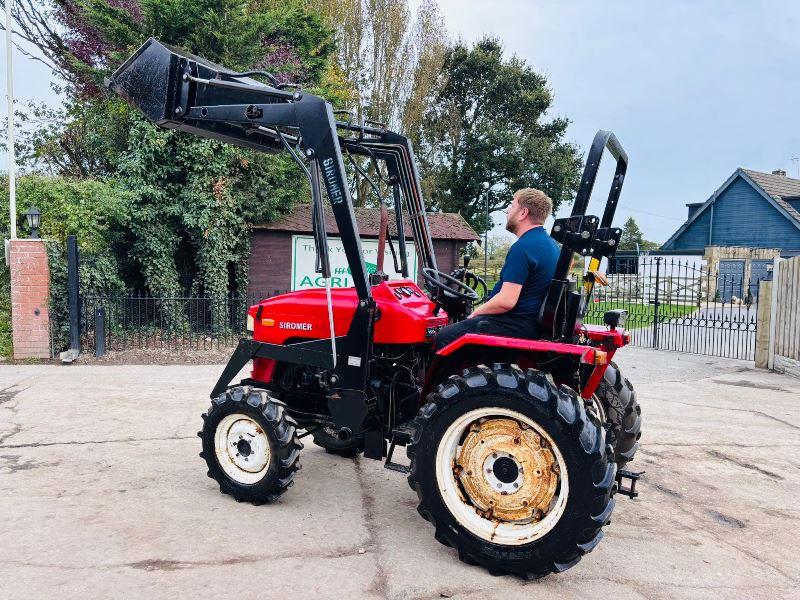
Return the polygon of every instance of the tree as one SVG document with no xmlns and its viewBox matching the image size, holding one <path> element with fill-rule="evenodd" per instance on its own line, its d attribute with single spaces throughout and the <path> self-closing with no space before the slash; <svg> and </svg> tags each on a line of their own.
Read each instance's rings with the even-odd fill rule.
<svg viewBox="0 0 800 600">
<path fill-rule="evenodd" d="M 335 31 L 337 64 L 356 90 L 353 100 L 356 116 L 386 123 L 391 127 L 404 132 L 417 129 L 421 116 L 420 99 L 426 95 L 435 81 L 449 43 L 444 23 L 435 0 L 422 0 L 413 18 L 409 0 L 305 0 L 309 9 L 322 15 L 328 25 Z"/>
<path fill-rule="evenodd" d="M 40 124 L 22 144 L 31 168 L 54 174 L 85 178 L 102 178 L 117 182 L 126 193 L 127 209 L 125 258 L 132 257 L 140 269 L 126 283 L 160 296 L 177 296 L 190 292 L 219 296 L 246 288 L 250 223 L 271 220 L 309 193 L 304 179 L 288 157 L 266 155 L 177 132 L 156 129 L 120 99 L 104 90 L 102 80 L 150 36 L 238 70 L 258 69 L 271 71 L 280 81 L 300 84 L 336 102 L 350 97 L 346 82 L 337 74 L 332 60 L 334 48 L 332 30 L 298 0 L 272 5 L 262 0 L 17 0 L 15 17 L 25 38 L 39 47 L 46 61 L 62 78 L 63 108 L 57 111 L 33 109 L 31 119 Z M 181 315 L 167 315 L 175 324 Z"/>
<path fill-rule="evenodd" d="M 637 250 L 644 251 L 657 249 L 661 246 L 658 243 L 645 240 L 641 230 L 633 217 L 629 217 L 626 221 L 623 226 L 619 247 L 620 250 Z"/>
<path fill-rule="evenodd" d="M 560 117 L 545 122 L 545 116 L 552 102 L 552 95 L 545 78 L 515 56 L 504 60 L 502 47 L 496 39 L 484 38 L 470 48 L 460 42 L 448 51 L 436 84 L 432 90 L 423 118 L 421 150 L 426 192 L 434 207 L 445 211 L 460 212 L 476 230 L 482 231 L 489 227 L 481 185 L 485 180 L 493 186 L 489 194 L 490 211 L 505 209 L 510 203 L 513 191 L 521 187 L 531 186 L 543 190 L 553 199 L 554 208 L 571 200 L 578 184 L 581 160 L 576 146 L 563 140 L 569 120 Z"/>
<path fill-rule="evenodd" d="M 487 250 L 490 260 L 505 260 L 507 254 L 511 246 L 515 240 L 512 236 L 506 235 L 488 235 L 488 246 Z"/>
<path fill-rule="evenodd" d="M 355 92 L 347 105 L 355 119 L 367 119 L 383 123 L 409 137 L 413 144 L 417 144 L 425 102 L 441 68 L 449 41 L 436 0 L 421 0 L 414 13 L 410 0 L 305 0 L 309 10 L 319 13 L 335 32 L 337 67 Z M 370 187 L 346 161 L 354 204 L 358 206 L 375 205 L 377 200 Z M 352 157 L 376 182 L 383 198 L 390 193 L 377 177 L 371 162 L 364 158 Z M 275 4 L 285 0 L 268 0 Z"/>
</svg>

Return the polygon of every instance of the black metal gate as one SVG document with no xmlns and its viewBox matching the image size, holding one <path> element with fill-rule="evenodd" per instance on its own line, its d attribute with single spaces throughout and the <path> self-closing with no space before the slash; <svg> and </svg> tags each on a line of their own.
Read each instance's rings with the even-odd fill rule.
<svg viewBox="0 0 800 600">
<path fill-rule="evenodd" d="M 67 242 L 67 279 L 69 326 L 69 349 L 76 353 L 80 351 L 102 355 L 108 350 L 135 350 L 140 349 L 181 351 L 210 350 L 234 346 L 246 330 L 248 308 L 262 299 L 285 292 L 285 290 L 272 290 L 215 297 L 200 294 L 170 297 L 157 297 L 147 294 L 130 291 L 119 293 L 87 293 L 81 274 L 81 268 L 92 263 L 94 259 L 90 256 L 81 256 L 74 236 L 69 236 Z"/>
<path fill-rule="evenodd" d="M 711 270 L 701 265 L 699 260 L 674 259 L 662 257 L 644 257 L 639 259 L 634 273 L 608 275 L 608 286 L 595 286 L 584 322 L 600 324 L 606 311 L 616 307 L 628 310 L 627 326 L 633 344 L 652 348 L 749 360 L 754 360 L 755 354 L 758 301 L 758 283 L 768 275 L 767 267 L 752 269 L 749 284 L 744 283 L 744 261 L 720 261 L 719 270 Z"/>
</svg>

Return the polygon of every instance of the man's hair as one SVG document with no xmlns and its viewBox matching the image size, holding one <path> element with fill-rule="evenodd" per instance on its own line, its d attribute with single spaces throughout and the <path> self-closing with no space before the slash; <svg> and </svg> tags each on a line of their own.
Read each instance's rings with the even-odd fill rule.
<svg viewBox="0 0 800 600">
<path fill-rule="evenodd" d="M 551 199 L 543 192 L 534 188 L 522 188 L 513 195 L 517 198 L 519 206 L 529 209 L 529 219 L 534 222 L 543 224 L 547 218 L 553 211 L 553 204 Z"/>
</svg>

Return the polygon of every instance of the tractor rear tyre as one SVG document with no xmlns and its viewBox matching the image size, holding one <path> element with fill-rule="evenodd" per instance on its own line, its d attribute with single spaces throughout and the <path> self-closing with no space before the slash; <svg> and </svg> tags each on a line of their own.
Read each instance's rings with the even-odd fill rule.
<svg viewBox="0 0 800 600">
<path fill-rule="evenodd" d="M 300 469 L 299 458 L 300 451 L 303 447 L 296 434 L 296 422 L 287 414 L 283 403 L 272 398 L 266 390 L 245 386 L 236 386 L 214 399 L 209 410 L 203 416 L 203 429 L 198 434 L 202 440 L 202 451 L 200 455 L 208 464 L 208 476 L 217 481 L 221 492 L 232 496 L 238 501 L 246 501 L 257 505 L 275 500 L 292 485 L 295 472 Z"/>
<path fill-rule="evenodd" d="M 617 365 L 612 361 L 607 367 L 604 376 L 596 391 L 596 398 L 599 402 L 606 421 L 610 425 L 609 440 L 614 450 L 614 459 L 619 470 L 624 469 L 628 462 L 632 460 L 639 447 L 639 440 L 641 436 L 641 409 L 636 397 L 636 392 L 628 379 L 623 377 Z"/>
<path fill-rule="evenodd" d="M 569 387 L 557 387 L 550 376 L 531 368 L 525 373 L 517 365 L 495 364 L 491 369 L 483 365 L 465 370 L 461 376 L 452 376 L 432 393 L 414 421 L 415 432 L 407 450 L 411 465 L 409 483 L 419 497 L 418 512 L 435 527 L 436 540 L 456 549 L 462 562 L 486 567 L 493 575 L 513 574 L 530 580 L 570 568 L 598 544 L 615 505 L 612 493 L 616 471 L 601 423 L 586 412 L 583 401 Z"/>
<path fill-rule="evenodd" d="M 338 436 L 336 429 L 334 427 L 326 426 L 313 430 L 312 435 L 314 444 L 325 449 L 328 454 L 332 454 L 348 458 L 354 457 L 363 451 L 363 438 L 359 437 L 354 437 L 347 440 L 341 440 Z"/>
</svg>

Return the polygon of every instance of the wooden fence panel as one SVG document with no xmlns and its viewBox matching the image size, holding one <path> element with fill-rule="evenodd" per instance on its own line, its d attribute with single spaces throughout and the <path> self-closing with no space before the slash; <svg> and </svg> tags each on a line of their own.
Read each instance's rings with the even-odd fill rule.
<svg viewBox="0 0 800 600">
<path fill-rule="evenodd" d="M 777 318 L 775 329 L 774 349 L 776 358 L 776 368 L 780 362 L 786 364 L 786 360 L 793 362 L 800 361 L 800 257 L 795 257 L 781 262 L 777 280 L 773 285 L 777 284 L 777 307 L 773 318 Z"/>
</svg>

